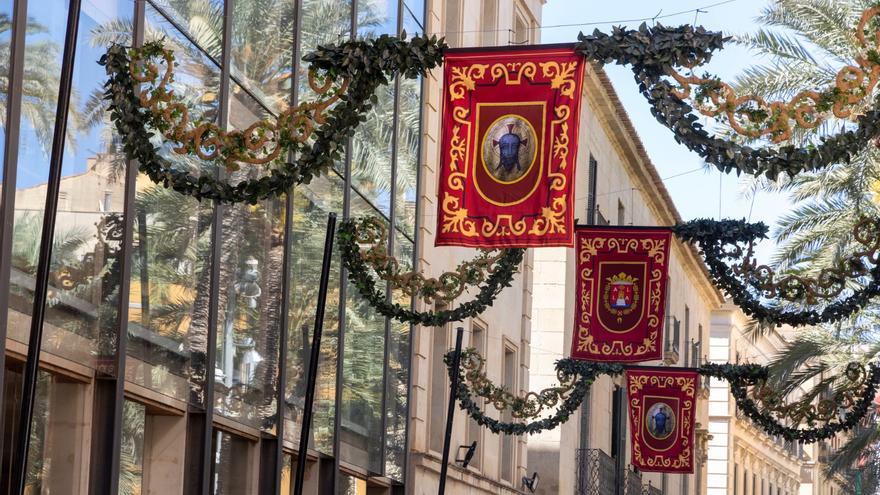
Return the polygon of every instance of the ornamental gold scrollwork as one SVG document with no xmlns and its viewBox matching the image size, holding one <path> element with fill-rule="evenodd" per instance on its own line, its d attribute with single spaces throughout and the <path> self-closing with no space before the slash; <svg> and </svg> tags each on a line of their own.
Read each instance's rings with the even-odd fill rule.
<svg viewBox="0 0 880 495">
<path fill-rule="evenodd" d="M 539 64 L 542 70 L 542 76 L 551 78 L 551 88 L 555 89 L 559 89 L 562 95 L 571 98 L 575 98 L 574 91 L 576 87 L 576 82 L 574 78 L 577 66 L 575 62 L 561 63 L 554 61 L 547 61 Z"/>
<path fill-rule="evenodd" d="M 848 280 L 871 276 L 872 269 L 871 265 L 877 266 L 880 261 L 880 220 L 870 219 L 861 219 L 852 230 L 853 238 L 860 248 L 840 261 L 833 267 L 822 269 L 814 278 L 795 274 L 778 274 L 768 265 L 759 265 L 754 258 L 755 240 L 749 241 L 745 249 L 738 245 L 730 245 L 725 253 L 729 259 L 742 259 L 739 263 L 732 266 L 733 272 L 744 280 L 765 298 L 777 298 L 792 302 L 803 302 L 813 305 L 820 301 L 836 298 L 847 288 Z"/>
<path fill-rule="evenodd" d="M 473 391 L 474 395 L 481 397 L 500 411 L 509 410 L 512 417 L 518 419 L 531 419 L 538 418 L 544 410 L 558 406 L 562 402 L 570 395 L 581 378 L 575 374 L 569 374 L 562 370 L 557 369 L 558 386 L 546 388 L 538 392 L 529 392 L 522 396 L 515 395 L 503 387 L 499 387 L 489 380 L 484 369 L 485 359 L 472 348 L 462 351 L 460 365 L 463 372 L 463 377 L 469 389 Z"/>
<path fill-rule="evenodd" d="M 495 270 L 498 263 L 504 255 L 503 250 L 482 250 L 476 258 L 461 263 L 453 270 L 442 274 L 436 278 L 429 278 L 416 271 L 402 271 L 399 262 L 387 252 L 388 229 L 382 221 L 374 217 L 364 217 L 357 223 L 354 232 L 355 240 L 361 247 L 361 259 L 375 271 L 379 278 L 388 282 L 392 289 L 400 290 L 404 294 L 410 297 L 421 297 L 428 303 L 439 302 L 450 303 L 460 296 L 470 287 L 484 283 Z"/>
<path fill-rule="evenodd" d="M 693 97 L 694 107 L 701 114 L 712 117 L 724 117 L 736 133 L 749 138 L 768 137 L 774 144 L 790 139 L 794 128 L 814 129 L 833 117 L 853 120 L 870 106 L 870 99 L 880 79 L 880 29 L 874 30 L 872 39 L 866 40 L 865 31 L 867 26 L 876 24 L 874 20 L 880 12 L 880 5 L 864 10 L 854 32 L 860 51 L 855 58 L 855 64 L 843 66 L 838 72 L 833 85 L 823 91 L 807 90 L 799 92 L 788 101 L 769 101 L 757 95 L 738 95 L 730 85 L 714 78 L 690 75 L 686 76 L 667 66 L 666 71 L 679 85 L 671 94 L 682 100 Z"/>
<path fill-rule="evenodd" d="M 451 79 L 448 88 L 449 96 L 451 101 L 463 99 L 468 91 L 473 91 L 476 86 L 476 80 L 483 78 L 489 66 L 488 64 L 473 64 L 466 67 L 453 67 L 451 70 Z"/>
<path fill-rule="evenodd" d="M 302 103 L 283 112 L 274 120 L 265 119 L 254 123 L 244 130 L 226 131 L 214 123 L 191 118 L 186 105 L 179 100 L 170 86 L 173 81 L 174 57 L 172 51 L 162 48 L 158 55 L 146 53 L 138 49 L 132 49 L 129 70 L 132 78 L 140 84 L 137 96 L 142 107 L 148 109 L 153 116 L 153 124 L 165 138 L 178 144 L 172 148 L 175 153 L 194 155 L 203 160 L 222 162 L 229 171 L 240 169 L 240 164 L 267 165 L 284 158 L 293 144 L 301 144 L 308 141 L 316 127 L 326 123 L 326 110 L 345 93 L 349 83 L 347 78 L 338 81 L 331 77 L 321 76 L 314 70 L 308 71 L 308 84 L 318 97 L 315 101 Z"/>
<path fill-rule="evenodd" d="M 759 408 L 767 413 L 773 414 L 777 419 L 787 421 L 791 424 L 805 424 L 812 427 L 818 423 L 824 423 L 838 418 L 841 408 L 848 409 L 854 407 L 866 385 L 869 376 L 864 366 L 856 362 L 850 362 L 844 369 L 845 382 L 826 395 L 820 395 L 812 401 L 797 400 L 786 404 L 785 394 L 780 392 L 777 387 L 772 385 L 765 379 L 759 380 L 749 388 L 748 393 Z"/>
</svg>

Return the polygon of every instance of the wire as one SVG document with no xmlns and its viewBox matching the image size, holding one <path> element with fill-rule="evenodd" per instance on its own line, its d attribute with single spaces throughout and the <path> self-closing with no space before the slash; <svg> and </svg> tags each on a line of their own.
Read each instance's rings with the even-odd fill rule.
<svg viewBox="0 0 880 495">
<path fill-rule="evenodd" d="M 658 181 L 651 182 L 651 184 L 659 184 L 671 179 L 690 174 L 695 172 L 704 170 L 704 167 L 701 167 L 683 172 L 666 177 L 662 178 Z M 598 198 L 607 195 L 628 191 L 635 190 L 641 190 L 638 188 L 634 188 L 630 187 L 595 195 Z"/>
<path fill-rule="evenodd" d="M 656 22 L 657 19 L 661 19 L 693 13 L 706 13 L 706 9 L 728 4 L 738 1 L 739 0 L 726 0 L 691 9 L 661 15 L 662 9 L 657 15 L 650 17 L 601 21 L 561 24 L 538 26 L 538 30 L 571 27 L 575 27 L 594 26 L 612 24 L 620 24 L 636 22 L 644 22 L 649 21 Z M 499 29 L 479 30 L 471 30 L 440 32 L 431 33 L 436 35 L 447 34 L 486 33 L 494 32 L 513 31 L 508 28 Z"/>
</svg>

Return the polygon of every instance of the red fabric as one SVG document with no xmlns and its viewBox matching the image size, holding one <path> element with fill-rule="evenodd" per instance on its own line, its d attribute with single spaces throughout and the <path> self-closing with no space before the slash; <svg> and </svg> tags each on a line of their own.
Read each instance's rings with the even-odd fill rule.
<svg viewBox="0 0 880 495">
<path fill-rule="evenodd" d="M 671 369 L 658 369 L 627 370 L 626 379 L 632 452 L 631 461 L 634 466 L 643 471 L 678 473 L 693 473 L 696 393 L 698 374 L 694 371 L 678 371 Z"/>
<path fill-rule="evenodd" d="M 587 227 L 577 227 L 576 232 L 575 249 L 577 260 L 575 317 L 571 357 L 584 360 L 610 362 L 636 362 L 660 359 L 662 355 L 662 335 L 666 298 L 666 285 L 671 231 L 665 228 Z"/>
<path fill-rule="evenodd" d="M 506 50 L 452 50 L 445 55 L 444 66 L 443 118 L 436 246 L 505 247 L 571 246 L 573 241 L 573 192 L 576 161 L 579 112 L 584 65 L 582 56 L 576 55 L 572 47 L 546 47 L 535 46 Z"/>
</svg>

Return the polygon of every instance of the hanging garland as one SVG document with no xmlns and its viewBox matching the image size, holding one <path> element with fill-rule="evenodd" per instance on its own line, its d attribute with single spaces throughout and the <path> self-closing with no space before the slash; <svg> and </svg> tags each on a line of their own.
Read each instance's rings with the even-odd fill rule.
<svg viewBox="0 0 880 495">
<path fill-rule="evenodd" d="M 446 44 L 434 37 L 419 36 L 410 40 L 384 35 L 374 39 L 324 46 L 303 58 L 310 66 L 308 82 L 319 98 L 286 111 L 276 119 L 257 122 L 243 131 L 226 131 L 211 122 L 190 121 L 186 107 L 168 87 L 173 79 L 174 55 L 157 41 L 135 50 L 113 44 L 101 60 L 109 76 L 105 98 L 127 154 L 154 181 L 188 195 L 225 202 L 252 202 L 286 192 L 293 185 L 306 183 L 340 159 L 346 141 L 372 106 L 376 89 L 398 75 L 405 77 L 424 75 L 441 63 Z M 656 118 L 673 132 L 675 139 L 724 172 L 735 171 L 772 178 L 817 170 L 836 163 L 845 163 L 880 134 L 880 112 L 872 95 L 880 77 L 879 28 L 866 34 L 866 29 L 874 28 L 880 7 L 866 8 L 853 31 L 861 50 L 852 63 L 840 69 L 832 87 L 801 92 L 788 101 L 769 102 L 759 95 L 737 95 L 731 86 L 712 76 L 681 75 L 680 69 L 690 71 L 711 59 L 713 52 L 723 47 L 723 35 L 687 25 L 674 28 L 642 25 L 638 30 L 616 28 L 609 34 L 599 32 L 579 36 L 576 50 L 593 62 L 629 65 Z M 708 134 L 695 112 L 728 122 L 734 131 L 748 138 L 764 137 L 776 144 L 791 138 L 793 128 L 813 129 L 832 118 L 847 119 L 857 124 L 835 135 L 821 137 L 819 142 L 798 148 L 793 145 L 752 147 Z M 263 176 L 231 185 L 209 173 L 198 174 L 173 166 L 160 156 L 157 149 L 150 141 L 151 129 L 159 132 L 180 153 L 223 165 L 230 171 L 243 165 L 264 167 Z"/>
<path fill-rule="evenodd" d="M 853 33 L 863 49 L 854 64 L 842 68 L 832 88 L 798 94 L 788 102 L 768 102 L 756 95 L 737 96 L 730 87 L 712 76 L 684 77 L 675 68 L 691 70 L 709 61 L 713 52 L 723 48 L 724 39 L 721 33 L 685 25 L 676 27 L 642 25 L 637 31 L 615 27 L 610 35 L 596 30 L 592 35 L 580 35 L 577 50 L 589 59 L 601 64 L 614 63 L 630 66 L 642 93 L 649 103 L 657 120 L 672 131 L 676 140 L 725 173 L 734 171 L 776 179 L 781 174 L 792 176 L 805 171 L 813 171 L 838 163 L 849 163 L 853 156 L 880 135 L 880 111 L 876 108 L 880 100 L 870 97 L 880 75 L 880 56 L 876 45 L 880 37 L 880 31 L 872 32 L 869 38 L 876 46 L 870 46 L 865 37 L 865 29 L 880 12 L 880 8 L 874 6 L 863 13 Z M 715 137 L 705 130 L 693 111 L 695 107 L 702 114 L 728 120 L 735 132 L 750 138 L 765 136 L 776 142 L 789 138 L 792 125 L 808 129 L 815 127 L 832 115 L 854 121 L 855 128 L 830 136 L 822 136 L 819 142 L 802 147 L 790 145 L 756 148 L 739 144 L 724 137 Z"/>
<path fill-rule="evenodd" d="M 441 63 L 445 43 L 435 37 L 419 36 L 410 40 L 385 35 L 366 41 L 350 41 L 337 46 L 323 46 L 303 59 L 310 64 L 308 83 L 318 96 L 316 101 L 301 104 L 283 113 L 276 119 L 259 121 L 242 131 L 225 131 L 214 123 L 190 119 L 186 106 L 170 88 L 173 78 L 174 56 L 161 42 L 146 43 L 142 48 L 132 49 L 113 44 L 100 60 L 108 76 L 105 95 L 111 119 L 120 135 L 127 158 L 138 162 L 141 171 L 157 183 L 198 199 L 211 199 L 226 203 L 245 202 L 253 204 L 260 200 L 285 193 L 294 185 L 306 183 L 341 159 L 345 143 L 375 102 L 375 91 L 398 75 L 409 78 L 422 76 Z M 169 163 L 150 140 L 154 133 L 151 129 L 159 132 L 178 154 L 193 156 L 205 162 L 223 164 L 227 170 L 237 170 L 241 165 L 263 167 L 263 176 L 231 184 L 210 173 L 198 174 Z M 292 154 L 297 159 L 288 162 Z"/>
<path fill-rule="evenodd" d="M 730 373 L 730 365 L 707 364 L 700 368 L 700 374 L 727 380 L 738 409 L 769 435 L 781 436 L 784 440 L 811 443 L 833 437 L 838 433 L 852 429 L 864 418 L 876 395 L 880 377 L 880 366 L 870 363 L 867 371 L 861 364 L 853 362 L 847 365 L 844 373 L 849 383 L 838 389 L 829 397 L 819 399 L 816 404 L 805 403 L 785 404 L 783 398 L 767 382 L 766 367 L 759 373 Z M 801 423 L 807 423 L 808 428 L 795 427 Z M 817 423 L 821 423 L 820 427 L 813 427 Z"/>
<path fill-rule="evenodd" d="M 769 368 L 755 364 L 719 364 L 709 363 L 695 369 L 701 376 L 722 379 L 728 382 L 738 408 L 759 427 L 771 435 L 778 435 L 786 440 L 810 443 L 825 439 L 852 428 L 863 418 L 875 397 L 880 379 L 880 367 L 870 363 L 868 372 L 859 363 L 851 363 L 844 369 L 847 383 L 835 391 L 831 397 L 823 398 L 814 404 L 785 404 L 784 399 L 767 384 Z M 593 382 L 600 375 L 618 376 L 627 368 L 621 364 L 589 362 L 567 358 L 557 361 L 556 368 L 560 385 L 519 397 L 491 382 L 483 371 L 484 359 L 473 349 L 462 350 L 459 370 L 452 368 L 454 351 L 446 354 L 445 361 L 451 381 L 457 372 L 459 384 L 457 396 L 460 406 L 476 422 L 497 434 L 519 435 L 536 433 L 554 428 L 567 421 L 579 408 Z M 479 403 L 481 399 L 499 411 L 508 411 L 517 421 L 505 422 L 487 416 Z M 553 407 L 557 408 L 549 417 L 541 418 L 542 412 Z M 796 427 L 804 422 L 807 428 Z"/>
<path fill-rule="evenodd" d="M 766 237 L 767 227 L 762 224 L 749 224 L 743 221 L 699 219 L 673 227 L 673 231 L 681 240 L 697 244 L 716 286 L 722 289 L 744 313 L 762 324 L 802 326 L 837 321 L 847 317 L 860 310 L 874 297 L 880 294 L 880 219 L 863 219 L 853 228 L 853 237 L 861 248 L 839 261 L 835 266 L 821 270 L 815 277 L 807 277 L 796 274 L 778 274 L 769 266 L 757 264 L 753 257 L 756 242 Z M 852 282 L 863 282 L 859 288 L 847 287 Z"/>
<path fill-rule="evenodd" d="M 460 321 L 480 314 L 490 307 L 501 290 L 510 286 L 522 260 L 525 249 L 511 249 L 481 253 L 473 260 L 462 263 L 454 271 L 445 273 L 436 279 L 425 277 L 417 272 L 401 272 L 397 260 L 387 253 L 387 230 L 380 220 L 367 217 L 359 220 L 349 219 L 341 222 L 337 230 L 337 237 L 344 267 L 347 271 L 349 280 L 366 300 L 382 315 L 402 322 L 430 326 L 441 326 L 449 322 Z M 394 302 L 385 294 L 384 287 L 375 277 L 374 273 L 390 286 L 391 291 L 400 290 L 410 296 L 419 296 L 428 301 L 450 302 L 463 294 L 468 287 L 479 287 L 475 297 L 453 309 L 419 312 Z M 363 250 L 361 244 L 367 244 Z"/>
</svg>

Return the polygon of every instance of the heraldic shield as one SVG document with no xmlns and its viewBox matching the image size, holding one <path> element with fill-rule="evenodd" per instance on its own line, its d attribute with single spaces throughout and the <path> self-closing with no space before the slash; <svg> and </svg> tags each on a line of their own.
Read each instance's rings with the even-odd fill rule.
<svg viewBox="0 0 880 495">
<path fill-rule="evenodd" d="M 626 380 L 632 448 L 632 464 L 643 471 L 693 473 L 693 457 L 696 392 L 699 377 L 695 371 L 677 371 L 657 368 L 657 369 L 626 370 Z"/>
<path fill-rule="evenodd" d="M 671 241 L 671 230 L 662 228 L 577 227 L 576 232 L 575 249 L 577 260 L 575 323 L 571 356 L 577 359 L 611 362 L 634 362 L 654 360 L 662 358 L 662 338 L 669 245 Z"/>
<path fill-rule="evenodd" d="M 516 247 L 571 246 L 573 241 L 573 185 L 577 148 L 578 121 L 583 73 L 583 57 L 574 53 L 573 45 L 527 47 L 511 49 L 449 50 L 444 59 L 443 127 L 436 245 L 509 248 Z"/>
</svg>

